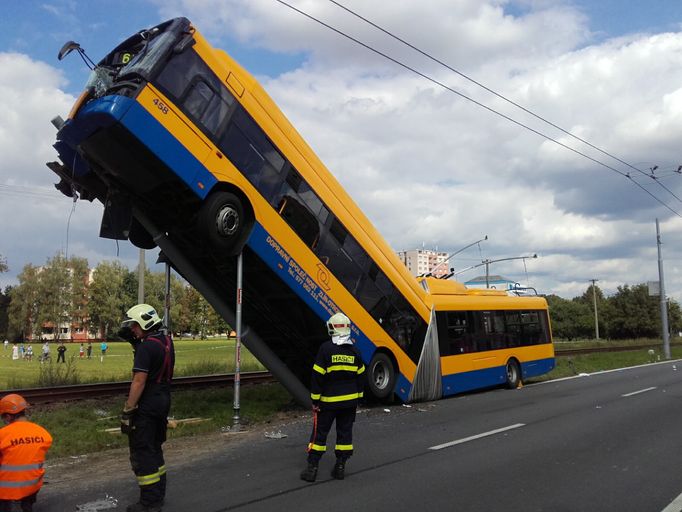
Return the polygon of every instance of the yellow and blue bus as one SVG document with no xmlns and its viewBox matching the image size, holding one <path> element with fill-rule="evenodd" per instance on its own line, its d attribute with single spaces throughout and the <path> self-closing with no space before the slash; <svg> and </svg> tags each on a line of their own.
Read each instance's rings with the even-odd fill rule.
<svg viewBox="0 0 682 512">
<path fill-rule="evenodd" d="M 433 399 L 475 389 L 501 385 L 517 386 L 522 380 L 549 372 L 555 365 L 547 305 L 543 298 L 511 297 L 496 291 L 468 290 L 459 283 L 441 279 L 413 277 L 380 234 L 281 112 L 257 81 L 225 52 L 210 45 L 187 18 L 176 18 L 129 37 L 100 61 L 66 121 L 59 122 L 56 146 L 61 162 L 47 163 L 62 179 L 56 187 L 68 196 L 101 201 L 105 206 L 99 236 L 129 240 L 138 247 L 150 249 L 167 239 L 183 258 L 167 258 L 191 284 L 201 280 L 205 296 L 231 298 L 236 294 L 236 254 L 243 254 L 243 316 L 250 329 L 243 339 L 248 349 L 250 336 L 259 339 L 277 375 L 291 391 L 295 378 L 306 387 L 317 348 L 327 337 L 324 320 L 341 310 L 353 321 L 352 335 L 368 369 L 368 392 L 381 399 L 396 395 L 403 401 Z M 151 224 L 159 228 L 157 234 L 149 232 Z"/>
</svg>

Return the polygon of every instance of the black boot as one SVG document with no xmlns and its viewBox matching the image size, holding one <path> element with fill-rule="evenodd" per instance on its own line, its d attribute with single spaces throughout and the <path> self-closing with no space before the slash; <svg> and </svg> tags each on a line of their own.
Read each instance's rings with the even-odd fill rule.
<svg viewBox="0 0 682 512">
<path fill-rule="evenodd" d="M 302 471 L 300 475 L 300 479 L 310 482 L 314 482 L 316 479 L 318 468 L 318 466 L 308 461 L 307 468 Z"/>
<path fill-rule="evenodd" d="M 345 460 L 341 459 L 337 459 L 331 474 L 332 477 L 339 480 L 343 480 L 345 476 Z"/>
</svg>

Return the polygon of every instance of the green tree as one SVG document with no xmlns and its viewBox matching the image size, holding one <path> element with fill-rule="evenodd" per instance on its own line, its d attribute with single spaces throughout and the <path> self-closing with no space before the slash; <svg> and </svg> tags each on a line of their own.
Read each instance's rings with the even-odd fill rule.
<svg viewBox="0 0 682 512">
<path fill-rule="evenodd" d="M 1 255 L 0 256 L 0 273 L 3 273 L 9 271 L 7 263 L 6 258 Z"/>
<path fill-rule="evenodd" d="M 0 335 L 3 340 L 9 338 L 9 306 L 11 302 L 11 298 L 10 296 L 12 288 L 11 286 L 7 286 L 4 291 L 5 292 L 0 292 Z"/>
<path fill-rule="evenodd" d="M 134 278 L 134 273 L 125 268 L 119 261 L 112 262 L 102 262 L 98 264 L 93 273 L 93 278 L 89 288 L 89 302 L 88 306 L 91 326 L 95 331 L 100 330 L 106 338 L 118 331 L 118 327 L 123 318 L 124 312 L 133 304 L 135 297 L 131 292 L 129 284 L 131 274 Z"/>
<path fill-rule="evenodd" d="M 71 279 L 68 262 L 62 254 L 57 254 L 44 265 L 38 274 L 38 287 L 40 296 L 36 319 L 38 326 L 53 330 L 55 340 L 62 338 L 61 328 L 63 324 L 70 320 L 71 290 Z"/>
<path fill-rule="evenodd" d="M 669 326 L 673 336 L 677 336 L 679 332 L 682 332 L 682 311 L 678 302 L 673 299 L 668 299 L 668 310 Z"/>
<path fill-rule="evenodd" d="M 627 284 L 618 287 L 617 292 L 607 300 L 608 306 L 607 311 L 609 316 L 608 321 L 608 336 L 617 339 L 651 337 L 657 337 L 661 336 L 660 327 L 660 311 L 658 299 L 648 294 L 648 288 L 646 284 L 639 284 L 631 287 Z"/>
<path fill-rule="evenodd" d="M 589 308 L 583 303 L 576 300 L 570 300 L 564 299 L 555 295 L 546 296 L 548 303 L 553 334 L 554 338 L 560 338 L 570 340 L 586 338 L 591 338 L 593 331 L 590 327 L 591 316 Z"/>
<path fill-rule="evenodd" d="M 40 294 L 39 285 L 39 268 L 27 263 L 22 270 L 18 277 L 19 284 L 10 290 L 10 302 L 8 312 L 8 336 L 15 340 L 21 340 L 26 339 L 30 336 L 38 337 L 40 334 L 36 320 L 38 314 Z"/>
</svg>

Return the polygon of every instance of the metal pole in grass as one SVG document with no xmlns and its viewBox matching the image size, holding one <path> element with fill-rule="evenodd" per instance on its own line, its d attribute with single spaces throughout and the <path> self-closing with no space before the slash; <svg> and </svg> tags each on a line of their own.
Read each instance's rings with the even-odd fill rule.
<svg viewBox="0 0 682 512">
<path fill-rule="evenodd" d="M 235 362 L 234 383 L 234 402 L 233 431 L 240 431 L 240 357 L 242 326 L 242 301 L 243 253 L 240 252 L 237 259 L 237 275 L 236 318 Z"/>
<path fill-rule="evenodd" d="M 659 225 L 659 221 L 656 217 L 656 231 L 658 255 L 658 265 L 660 286 L 659 287 L 662 334 L 664 356 L 666 360 L 671 358 L 667 312 L 667 306 L 664 281 L 663 262 L 661 250 L 661 241 Z"/>
</svg>

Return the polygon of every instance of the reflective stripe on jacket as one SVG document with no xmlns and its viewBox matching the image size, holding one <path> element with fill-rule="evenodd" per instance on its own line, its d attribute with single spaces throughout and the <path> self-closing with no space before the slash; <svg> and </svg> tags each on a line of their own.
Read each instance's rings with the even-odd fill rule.
<svg viewBox="0 0 682 512">
<path fill-rule="evenodd" d="M 52 443 L 52 437 L 43 427 L 28 421 L 16 421 L 0 429 L 0 500 L 18 500 L 36 493 L 41 488 L 43 481 L 45 456 Z"/>
<path fill-rule="evenodd" d="M 329 341 L 322 344 L 319 350 L 313 367 L 311 383 L 311 398 L 314 403 L 326 408 L 338 408 L 355 407 L 359 398 L 363 397 L 365 367 L 358 350 L 352 345 L 348 344 L 336 345 Z"/>
</svg>

